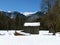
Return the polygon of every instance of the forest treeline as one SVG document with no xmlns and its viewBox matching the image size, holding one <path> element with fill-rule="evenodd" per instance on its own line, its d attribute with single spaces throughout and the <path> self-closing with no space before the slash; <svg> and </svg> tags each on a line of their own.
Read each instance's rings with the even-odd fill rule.
<svg viewBox="0 0 60 45">
<path fill-rule="evenodd" d="M 25 21 L 25 17 L 24 19 L 23 14 L 18 13 L 14 14 L 14 17 L 13 18 L 9 17 L 11 15 L 7 16 L 9 15 L 5 13 L 6 12 L 0 11 L 0 30 L 21 30 L 23 28 L 23 24 Z"/>
</svg>

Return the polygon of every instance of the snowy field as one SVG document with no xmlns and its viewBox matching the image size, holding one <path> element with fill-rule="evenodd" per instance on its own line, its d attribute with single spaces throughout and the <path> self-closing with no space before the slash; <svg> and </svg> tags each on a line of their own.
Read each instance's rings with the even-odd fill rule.
<svg viewBox="0 0 60 45">
<path fill-rule="evenodd" d="M 27 36 L 15 36 L 12 34 L 16 31 L 7 31 L 9 32 L 5 31 L 0 31 L 0 34 L 3 34 L 1 35 L 0 36 L 0 45 L 60 45 L 60 36 L 57 32 L 56 35 L 53 36 L 52 33 L 47 32 L 49 31 L 39 31 L 39 35 L 33 35 L 28 33 L 24 33 L 19 31 L 16 32 L 18 32 L 22 34 L 22 33 L 26 35 Z"/>
</svg>

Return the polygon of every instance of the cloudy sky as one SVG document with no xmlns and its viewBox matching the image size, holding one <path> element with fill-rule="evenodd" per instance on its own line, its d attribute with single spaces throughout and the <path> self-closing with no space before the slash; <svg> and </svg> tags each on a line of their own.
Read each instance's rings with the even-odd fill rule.
<svg viewBox="0 0 60 45">
<path fill-rule="evenodd" d="M 30 12 L 39 11 L 40 10 L 40 6 L 41 0 L 0 0 L 0 10 L 9 11 L 13 11 L 26 12 Z"/>
</svg>

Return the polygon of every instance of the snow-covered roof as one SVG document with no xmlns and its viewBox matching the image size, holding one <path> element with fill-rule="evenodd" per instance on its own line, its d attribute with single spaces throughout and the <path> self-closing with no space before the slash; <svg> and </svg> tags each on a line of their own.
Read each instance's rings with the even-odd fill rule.
<svg viewBox="0 0 60 45">
<path fill-rule="evenodd" d="M 25 21 L 24 26 L 40 26 L 40 22 L 26 22 Z"/>
</svg>

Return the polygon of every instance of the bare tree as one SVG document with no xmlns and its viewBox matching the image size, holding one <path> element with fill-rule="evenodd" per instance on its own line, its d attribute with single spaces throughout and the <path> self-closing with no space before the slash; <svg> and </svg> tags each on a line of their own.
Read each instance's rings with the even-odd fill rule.
<svg viewBox="0 0 60 45">
<path fill-rule="evenodd" d="M 49 29 L 49 31 L 52 31 L 54 36 L 55 35 L 57 29 L 56 29 L 56 26 L 58 23 L 57 22 L 60 21 L 59 19 L 60 17 L 58 13 L 59 13 L 59 0 L 55 0 L 53 7 L 51 4 L 50 0 L 43 0 L 45 3 L 44 4 L 47 4 L 45 6 L 48 6 L 47 11 L 48 13 L 46 15 L 45 18 L 46 20 L 45 21 L 46 22 Z M 42 7 L 43 9 L 45 9 L 45 7 Z M 43 6 L 44 6 L 44 5 Z M 43 10 L 42 10 L 43 11 Z"/>
</svg>

